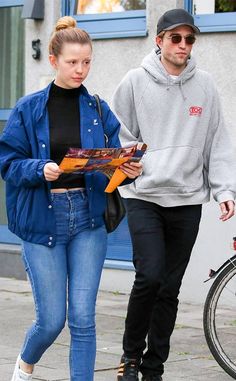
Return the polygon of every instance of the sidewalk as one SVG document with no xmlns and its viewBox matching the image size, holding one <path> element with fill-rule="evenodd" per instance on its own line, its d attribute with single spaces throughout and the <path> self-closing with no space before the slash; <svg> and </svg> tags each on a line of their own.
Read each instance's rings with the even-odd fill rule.
<svg viewBox="0 0 236 381">
<path fill-rule="evenodd" d="M 218 365 L 213 359 L 206 345 L 202 328 L 202 305 L 180 304 L 176 328 L 172 337 L 172 344 L 170 356 L 166 366 L 164 381 L 207 381 L 211 380 L 230 381 L 231 379 Z M 23 341 L 25 331 L 34 317 L 32 298 L 28 282 L 4 278 L 0 278 L 0 303 L 1 307 L 0 320 L 0 381 L 10 381 L 16 358 Z M 98 299 L 97 308 L 97 357 L 95 377 L 94 381 L 116 381 L 116 370 L 121 354 L 121 344 L 128 296 L 100 291 Z M 35 369 L 35 375 L 34 380 L 47 381 L 69 381 L 68 370 L 68 351 L 69 335 L 67 326 L 54 344 L 45 354 Z"/>
</svg>

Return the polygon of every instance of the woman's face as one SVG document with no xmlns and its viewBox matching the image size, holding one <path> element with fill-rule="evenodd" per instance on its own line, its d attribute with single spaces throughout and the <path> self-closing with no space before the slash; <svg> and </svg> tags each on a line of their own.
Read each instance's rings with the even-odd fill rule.
<svg viewBox="0 0 236 381">
<path fill-rule="evenodd" d="M 63 88 L 68 89 L 78 88 L 86 78 L 89 72 L 91 64 L 92 54 L 91 46 L 89 44 L 69 43 L 64 43 L 62 47 L 61 53 L 56 57 L 54 55 L 50 55 L 49 58 L 51 64 L 56 71 L 56 75 L 55 84 Z"/>
</svg>

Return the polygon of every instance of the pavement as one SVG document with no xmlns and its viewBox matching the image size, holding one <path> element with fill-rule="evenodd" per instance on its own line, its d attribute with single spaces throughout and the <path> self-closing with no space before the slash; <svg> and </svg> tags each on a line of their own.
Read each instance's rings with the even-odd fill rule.
<svg viewBox="0 0 236 381">
<path fill-rule="evenodd" d="M 202 305 L 180 303 L 178 316 L 175 329 L 172 338 L 171 350 L 169 358 L 165 366 L 163 381 L 208 381 L 212 380 L 226 381 L 233 380 L 218 365 L 212 357 L 206 344 L 202 326 Z M 27 281 L 22 281 L 6 278 L 0 278 L 0 381 L 10 381 L 16 359 L 22 344 L 25 333 L 34 318 L 33 302 L 30 287 Z M 121 344 L 128 298 L 128 294 L 123 294 L 100 291 L 98 296 L 97 307 L 97 355 L 94 381 L 115 381 L 117 368 L 121 354 Z M 47 381 L 69 381 L 68 359 L 69 341 L 69 332 L 67 326 L 53 345 L 49 348 L 35 368 L 34 380 Z"/>
</svg>

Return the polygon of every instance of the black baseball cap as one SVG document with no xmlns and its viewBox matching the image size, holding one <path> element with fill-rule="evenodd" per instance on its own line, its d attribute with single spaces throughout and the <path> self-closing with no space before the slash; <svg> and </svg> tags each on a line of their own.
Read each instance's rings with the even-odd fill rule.
<svg viewBox="0 0 236 381">
<path fill-rule="evenodd" d="M 182 25 L 186 25 L 191 27 L 195 33 L 200 33 L 200 31 L 198 27 L 194 25 L 194 19 L 192 15 L 183 9 L 181 8 L 177 8 L 179 9 L 173 9 L 166 12 L 162 15 L 158 21 L 157 26 L 157 36 L 161 31 L 171 30 L 177 27 Z"/>
</svg>

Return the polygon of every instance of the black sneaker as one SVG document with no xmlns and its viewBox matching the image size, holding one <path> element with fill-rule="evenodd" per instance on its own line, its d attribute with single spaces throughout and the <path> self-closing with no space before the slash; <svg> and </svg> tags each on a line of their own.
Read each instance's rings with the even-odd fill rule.
<svg viewBox="0 0 236 381">
<path fill-rule="evenodd" d="M 117 376 L 117 381 L 139 381 L 138 374 L 140 362 L 136 359 L 133 359 L 127 358 L 124 354 L 121 358 L 121 360 L 118 371 Z"/>
<path fill-rule="evenodd" d="M 163 381 L 162 376 L 160 375 L 147 375 L 142 377 L 142 381 Z"/>
</svg>

